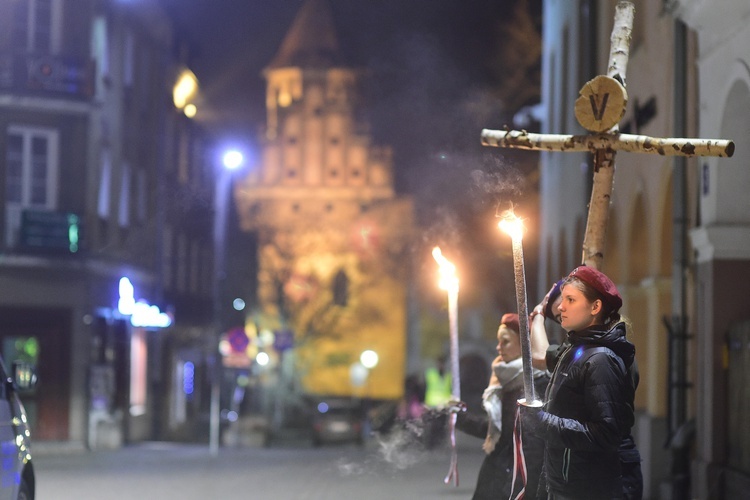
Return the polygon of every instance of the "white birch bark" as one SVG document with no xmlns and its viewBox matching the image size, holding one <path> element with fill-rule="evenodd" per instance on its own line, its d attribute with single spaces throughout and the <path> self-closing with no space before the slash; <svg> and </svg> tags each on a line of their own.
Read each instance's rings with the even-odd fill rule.
<svg viewBox="0 0 750 500">
<path fill-rule="evenodd" d="M 594 151 L 608 149 L 629 152 L 655 154 L 663 156 L 698 156 L 731 157 L 736 146 L 732 140 L 685 138 L 657 138 L 643 135 L 623 134 L 612 134 L 608 133 L 585 135 L 536 134 L 523 131 L 506 131 L 483 129 L 481 135 L 482 145 L 489 146 L 529 150 L 575 152 Z"/>
</svg>

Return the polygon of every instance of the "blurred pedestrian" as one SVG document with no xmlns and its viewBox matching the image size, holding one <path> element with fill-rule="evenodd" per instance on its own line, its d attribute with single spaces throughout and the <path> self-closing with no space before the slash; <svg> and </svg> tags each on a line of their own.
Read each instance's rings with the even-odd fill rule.
<svg viewBox="0 0 750 500">
<path fill-rule="evenodd" d="M 514 474 L 517 457 L 513 438 L 517 401 L 524 397 L 523 373 L 518 314 L 505 314 L 502 318 L 497 334 L 498 343 L 496 348 L 498 355 L 492 363 L 492 372 L 489 383 L 483 395 L 484 414 L 476 414 L 465 411 L 458 411 L 456 427 L 467 434 L 484 439 L 483 448 L 486 454 L 478 475 L 473 500 L 510 499 L 512 494 L 517 495 L 524 487 L 522 474 Z M 542 463 L 544 444 L 540 438 L 525 433 L 522 438 L 526 469 L 525 499 L 536 498 Z M 544 394 L 549 378 L 547 372 L 535 369 L 532 374 L 537 394 Z M 465 405 L 455 404 L 456 410 L 465 410 Z"/>
<path fill-rule="evenodd" d="M 397 408 L 397 417 L 402 420 L 410 420 L 417 419 L 421 417 L 425 409 L 424 405 L 425 389 L 416 375 L 412 374 L 407 377 L 405 381 L 404 395 Z"/>
<path fill-rule="evenodd" d="M 608 499 L 623 498 L 625 489 L 623 478 L 624 468 L 621 460 L 623 444 L 629 439 L 634 421 L 634 400 L 635 386 L 631 370 L 635 359 L 635 347 L 626 338 L 626 324 L 619 315 L 622 299 L 615 285 L 604 273 L 586 266 L 579 266 L 570 273 L 560 287 L 560 303 L 557 309 L 562 327 L 567 333 L 566 346 L 557 358 L 542 410 L 521 406 L 524 427 L 542 437 L 546 443 L 544 465 L 548 499 Z M 633 442 L 631 450 L 637 451 Z"/>
</svg>

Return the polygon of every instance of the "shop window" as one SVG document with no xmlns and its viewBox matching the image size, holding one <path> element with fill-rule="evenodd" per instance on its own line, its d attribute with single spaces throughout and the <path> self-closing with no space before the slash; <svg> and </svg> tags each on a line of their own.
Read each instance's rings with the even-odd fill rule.
<svg viewBox="0 0 750 500">
<path fill-rule="evenodd" d="M 141 328 L 134 328 L 132 332 L 131 343 L 131 362 L 130 385 L 130 411 L 131 415 L 136 416 L 142 415 L 146 413 L 147 391 L 147 345 L 146 330 Z"/>
</svg>

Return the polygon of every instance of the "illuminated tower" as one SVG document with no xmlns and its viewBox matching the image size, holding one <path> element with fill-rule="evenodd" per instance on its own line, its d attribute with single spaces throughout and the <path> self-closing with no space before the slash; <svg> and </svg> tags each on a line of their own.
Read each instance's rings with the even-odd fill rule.
<svg viewBox="0 0 750 500">
<path fill-rule="evenodd" d="M 306 392 L 384 398 L 398 397 L 402 391 L 406 342 L 406 287 L 409 240 L 412 230 L 412 201 L 396 196 L 393 185 L 391 148 L 375 146 L 360 113 L 359 72 L 343 64 L 330 8 L 325 0 L 310 0 L 303 5 L 273 60 L 265 70 L 267 119 L 260 163 L 237 187 L 236 194 L 242 229 L 258 234 L 258 305 L 252 326 L 262 330 L 294 332 L 298 376 Z M 363 381 L 356 375 L 359 354 L 369 348 L 379 353 L 379 363 Z"/>
</svg>

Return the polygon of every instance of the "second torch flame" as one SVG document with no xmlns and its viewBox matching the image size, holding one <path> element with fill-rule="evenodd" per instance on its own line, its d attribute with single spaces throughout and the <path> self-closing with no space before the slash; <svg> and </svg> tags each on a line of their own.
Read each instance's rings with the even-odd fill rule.
<svg viewBox="0 0 750 500">
<path fill-rule="evenodd" d="M 452 395 L 453 401 L 460 401 L 460 383 L 457 316 L 457 303 L 459 283 L 456 273 L 456 267 L 443 256 L 439 247 L 434 247 L 432 253 L 433 257 L 439 265 L 439 284 L 440 288 L 447 291 L 449 307 L 450 356 L 451 361 Z M 446 485 L 453 479 L 454 485 L 458 487 L 457 453 L 455 435 L 456 413 L 450 413 L 449 430 L 451 445 L 451 462 L 449 471 L 444 480 Z"/>
<path fill-rule="evenodd" d="M 447 291 L 449 306 L 449 323 L 452 379 L 452 396 L 454 400 L 460 401 L 460 385 L 459 366 L 458 343 L 457 310 L 457 301 L 459 286 L 459 281 L 456 275 L 456 266 L 444 257 L 439 247 L 433 247 L 432 254 L 439 266 L 439 284 L 440 288 Z"/>
</svg>

